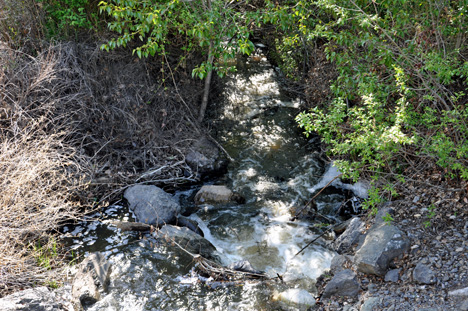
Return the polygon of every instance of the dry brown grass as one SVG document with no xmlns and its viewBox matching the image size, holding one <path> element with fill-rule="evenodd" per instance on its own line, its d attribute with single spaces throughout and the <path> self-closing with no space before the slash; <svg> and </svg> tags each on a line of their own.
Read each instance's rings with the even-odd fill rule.
<svg viewBox="0 0 468 311">
<path fill-rule="evenodd" d="M 64 221 L 79 217 L 81 210 L 73 197 L 75 192 L 84 186 L 76 178 L 77 168 L 74 162 L 73 149 L 64 147 L 61 142 L 59 137 L 47 136 L 40 139 L 31 139 L 30 133 L 20 133 L 10 140 L 2 141 L 0 148 L 0 172 L 3 177 L 0 181 L 0 292 L 23 287 L 46 281 L 51 277 L 49 268 L 54 268 L 55 265 L 45 266 L 39 262 L 38 254 L 32 251 L 38 242 L 42 244 L 43 252 L 52 246 L 47 244 L 52 240 L 52 234 Z M 60 279 L 61 275 L 54 271 L 53 279 Z"/>
<path fill-rule="evenodd" d="M 58 117 L 56 113 L 58 107 L 80 93 L 60 92 L 60 89 L 72 89 L 74 81 L 67 81 L 59 78 L 58 55 L 52 49 L 34 58 L 3 46 L 0 50 L 0 170 L 1 177 L 0 182 L 0 296 L 13 290 L 61 278 L 54 268 L 61 266 L 59 262 L 40 263 L 39 252 L 33 250 L 41 243 L 42 257 L 50 249 L 53 234 L 63 222 L 79 217 L 83 211 L 79 194 L 85 191 L 91 172 L 87 165 L 86 157 L 79 154 L 69 138 L 73 130 L 73 124 L 69 122 L 71 114 Z"/>
<path fill-rule="evenodd" d="M 168 81 L 180 81 L 187 84 L 184 89 L 174 88 L 171 82 L 161 83 L 161 68 L 146 60 L 136 60 L 129 51 L 119 51 L 108 54 L 100 51 L 98 44 L 90 45 L 69 43 L 51 47 L 33 56 L 4 44 L 0 41 L 0 175 L 0 297 L 14 290 L 62 278 L 57 269 L 64 265 L 58 256 L 49 256 L 52 261 L 44 264 L 44 256 L 52 254 L 54 235 L 63 223 L 78 218 L 97 201 L 110 200 L 119 196 L 123 188 L 136 182 L 164 185 L 193 181 L 197 178 L 184 161 L 186 150 L 201 133 L 194 125 L 196 106 L 202 91 L 194 92 L 197 88 L 183 72 L 173 79 L 167 66 L 165 75 Z"/>
</svg>

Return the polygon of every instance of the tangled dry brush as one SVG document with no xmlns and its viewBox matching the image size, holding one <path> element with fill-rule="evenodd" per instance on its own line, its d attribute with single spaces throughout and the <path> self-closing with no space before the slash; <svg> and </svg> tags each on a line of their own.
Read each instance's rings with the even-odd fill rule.
<svg viewBox="0 0 468 311">
<path fill-rule="evenodd" d="M 178 183 L 193 179 L 193 174 L 184 162 L 184 150 L 192 143 L 195 134 L 190 104 L 180 99 L 184 96 L 178 88 L 171 88 L 172 93 L 151 79 L 151 68 L 143 61 L 136 61 L 127 51 L 104 55 L 97 46 L 64 44 L 50 47 L 34 56 L 4 45 L 0 46 L 0 284 L 0 296 L 17 289 L 44 282 L 60 279 L 57 267 L 61 266 L 61 256 L 47 256 L 56 249 L 53 235 L 64 223 L 80 217 L 99 200 L 113 193 L 134 182 L 169 182 Z M 157 174 L 147 174 L 158 167 Z"/>
</svg>

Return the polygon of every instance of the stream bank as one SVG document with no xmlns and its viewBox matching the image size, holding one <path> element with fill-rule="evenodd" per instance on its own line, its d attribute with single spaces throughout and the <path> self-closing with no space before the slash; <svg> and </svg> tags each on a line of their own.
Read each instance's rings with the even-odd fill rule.
<svg viewBox="0 0 468 311">
<path fill-rule="evenodd" d="M 389 213 L 393 220 L 389 225 L 399 228 L 409 240 L 410 245 L 408 251 L 390 262 L 388 268 L 382 276 L 362 272 L 356 264 L 356 256 L 362 244 L 362 240 L 337 256 L 332 264 L 332 272 L 322 276 L 317 283 L 318 292 L 323 294 L 330 281 L 338 274 L 341 267 L 353 270 L 360 289 L 353 296 L 343 297 L 336 295 L 322 300 L 317 310 L 346 310 L 350 311 L 367 310 L 393 310 L 436 311 L 443 310 L 464 311 L 468 310 L 468 268 L 467 264 L 468 244 L 468 222 L 467 199 L 462 189 L 452 187 L 446 182 L 441 182 L 437 174 L 425 173 L 423 177 L 405 182 L 405 188 L 397 189 L 401 195 L 400 199 L 379 206 L 380 215 L 363 218 L 364 228 L 359 234 L 368 234 L 380 219 L 382 215 Z M 431 206 L 436 206 L 436 212 L 431 213 Z"/>
<path fill-rule="evenodd" d="M 245 203 L 220 206 L 208 204 L 199 209 L 201 213 L 193 217 L 206 231 L 216 246 L 224 251 L 224 256 L 232 261 L 247 258 L 259 269 L 280 269 L 282 263 L 270 262 L 272 258 L 291 258 L 299 248 L 317 236 L 310 224 L 289 221 L 290 207 L 309 198 L 312 190 L 316 190 L 327 184 L 321 176 L 327 175 L 325 168 L 314 162 L 314 156 L 307 158 L 295 150 L 303 148 L 305 154 L 313 154 L 304 138 L 284 139 L 280 136 L 286 132 L 272 117 L 279 112 L 291 117 L 296 111 L 294 102 L 277 100 L 280 106 L 269 107 L 281 94 L 273 92 L 261 95 L 270 89 L 257 88 L 259 100 L 245 100 L 244 112 L 250 117 L 245 121 L 236 117 L 235 113 L 224 118 L 228 125 L 220 141 L 237 161 L 232 164 L 226 177 L 211 182 L 227 184 L 247 198 Z M 321 282 L 316 293 L 313 279 L 326 270 L 334 254 L 327 241 L 321 240 L 311 253 L 320 259 L 305 267 L 299 261 L 289 274 L 289 286 L 277 288 L 283 291 L 275 293 L 270 286 L 256 284 L 213 290 L 198 283 L 190 284 L 192 273 L 188 268 L 194 259 L 148 236 L 120 231 L 105 222 L 89 222 L 85 227 L 69 227 L 68 232 L 85 254 L 103 250 L 113 263 L 113 278 L 110 290 L 92 309 L 99 310 L 155 309 L 222 309 L 228 307 L 240 310 L 305 310 L 310 306 L 286 305 L 271 299 L 285 299 L 291 302 L 292 298 L 310 293 L 319 298 L 322 293 Z M 382 276 L 376 277 L 360 272 L 346 272 L 353 285 L 358 285 L 351 298 L 340 299 L 334 294 L 320 300 L 318 307 L 327 310 L 363 310 L 372 304 L 374 309 L 419 310 L 443 307 L 447 310 L 459 310 L 465 304 L 462 299 L 452 293 L 466 284 L 466 269 L 465 265 L 466 241 L 463 221 L 467 217 L 462 205 L 445 206 L 442 201 L 464 202 L 452 191 L 448 191 L 445 197 L 419 188 L 408 194 L 409 201 L 394 203 L 399 212 L 393 216 L 410 240 L 409 255 L 388 264 L 391 270 L 402 269 L 385 284 Z M 424 228 L 422 219 L 428 215 L 428 206 L 433 201 L 449 212 L 450 228 L 443 228 L 441 223 L 435 222 L 433 230 Z M 329 193 L 318 200 L 317 207 L 321 210 L 335 211 L 344 198 L 340 193 Z M 122 206 L 112 206 L 100 216 L 103 221 L 112 219 L 133 220 L 132 214 Z M 429 278 L 429 284 L 419 284 L 414 273 L 419 262 L 426 266 L 424 271 L 432 271 L 436 279 Z M 190 202 L 198 187 L 177 193 L 180 202 Z M 354 258 L 345 257 L 338 265 L 353 269 Z M 67 304 L 43 302 L 54 310 L 66 310 Z M 291 239 L 302 238 L 293 250 L 279 247 L 289 243 Z M 294 274 L 312 273 L 310 280 L 294 279 Z M 262 87 L 270 85 L 268 79 L 260 79 Z M 299 166 L 292 165 L 294 157 L 299 159 Z M 285 129 L 293 128 L 291 123 L 285 122 Z M 252 80 L 246 79 L 240 84 L 248 85 Z M 252 130 L 236 130 L 245 125 Z M 263 163 L 268 163 L 271 168 L 263 168 Z M 239 97 L 242 102 L 246 97 L 242 93 Z M 252 239 L 259 235 L 263 240 Z M 347 255 L 355 254 L 352 248 Z M 328 251 L 331 255 L 322 260 Z M 258 253 L 268 258 L 258 258 Z M 280 154 L 283 147 L 287 154 Z M 438 204 L 433 198 L 441 198 Z M 235 108 L 224 110 L 231 113 Z M 297 172 L 308 172 L 304 176 Z M 238 249 L 244 252 L 239 256 Z M 321 259 L 324 263 L 319 269 Z M 51 296 L 58 297 L 54 291 Z"/>
<path fill-rule="evenodd" d="M 240 286 L 221 287 L 214 290 L 197 281 L 206 276 L 190 269 L 194 262 L 194 257 L 150 234 L 135 235 L 131 232 L 123 232 L 106 223 L 82 229 L 83 238 L 76 238 L 76 229 L 70 229 L 71 239 L 79 251 L 87 253 L 99 251 L 112 263 L 109 290 L 90 310 L 123 310 L 132 309 L 191 310 L 195 309 L 210 310 L 234 309 L 239 310 L 279 310 L 284 307 L 279 300 L 296 299 L 297 292 L 308 301 L 305 305 L 298 304 L 296 308 L 305 309 L 316 301 L 313 297 L 315 279 L 328 268 L 333 255 L 322 238 L 296 255 L 308 242 L 317 237 L 321 229 L 308 220 L 291 221 L 293 207 L 300 206 L 310 196 L 310 189 L 319 182 L 325 169 L 317 153 L 311 152 L 314 147 L 299 132 L 294 122 L 294 116 L 298 113 L 299 103 L 288 99 L 281 94 L 277 83 L 275 69 L 263 58 L 249 60 L 245 69 L 230 78 L 227 82 L 225 97 L 229 100 L 221 106 L 222 114 L 212 126 L 218 131 L 216 136 L 223 147 L 234 160 L 228 165 L 227 174 L 217 179 L 207 180 L 204 184 L 223 185 L 244 199 L 225 202 L 204 202 L 195 206 L 193 198 L 201 186 L 175 192 L 173 199 L 181 203 L 181 208 L 174 208 L 176 215 L 183 214 L 196 223 L 204 236 L 216 249 L 216 262 L 226 268 L 244 261 L 256 271 L 263 273 L 274 282 L 245 282 Z M 321 194 L 317 199 L 317 207 L 334 217 L 345 198 L 340 190 Z M 130 201 L 129 208 L 115 206 L 115 215 L 110 215 L 109 220 L 121 214 L 121 220 L 147 222 L 149 218 L 136 210 Z M 156 198 L 143 201 L 152 204 L 161 203 L 167 199 Z M 182 230 L 164 225 L 161 229 L 173 232 Z M 175 220 L 173 215 L 162 221 L 171 223 Z"/>
<path fill-rule="evenodd" d="M 92 253 L 99 252 L 112 264 L 108 289 L 104 287 L 99 299 L 89 310 L 118 310 L 141 309 L 182 310 L 205 309 L 270 310 L 288 308 L 281 300 L 294 301 L 299 294 L 303 298 L 295 308 L 305 309 L 316 301 L 313 297 L 315 278 L 329 267 L 333 253 L 320 238 L 299 255 L 295 256 L 308 242 L 317 237 L 321 224 L 317 227 L 309 220 L 291 220 L 293 207 L 301 206 L 310 196 L 310 191 L 320 180 L 325 168 L 317 153 L 313 152 L 314 144 L 306 140 L 297 129 L 293 120 L 298 111 L 299 104 L 282 95 L 275 80 L 275 69 L 262 57 L 248 64 L 246 71 L 236 75 L 227 83 L 232 83 L 225 97 L 231 99 L 222 110 L 225 114 L 219 118 L 217 138 L 234 160 L 228 167 L 228 173 L 222 177 L 208 182 L 216 185 L 223 184 L 238 193 L 244 200 L 213 204 L 205 203 L 194 207 L 193 197 L 200 187 L 196 185 L 189 189 L 178 191 L 171 196 L 183 206 L 176 214 L 191 210 L 187 216 L 198 224 L 204 236 L 216 249 L 219 263 L 225 267 L 247 259 L 254 270 L 267 274 L 270 279 L 281 277 L 282 282 L 247 282 L 241 286 L 222 287 L 214 290 L 198 282 L 190 283 L 191 278 L 201 279 L 190 270 L 195 258 L 168 243 L 164 243 L 150 234 L 124 231 L 112 225 L 115 220 L 147 222 L 146 216 L 139 216 L 131 206 L 114 205 L 93 216 L 98 219 L 75 226 L 64 227 L 64 237 L 70 241 L 75 252 L 88 256 Z M 321 194 L 317 199 L 317 208 L 335 218 L 345 197 L 340 190 Z"/>
</svg>

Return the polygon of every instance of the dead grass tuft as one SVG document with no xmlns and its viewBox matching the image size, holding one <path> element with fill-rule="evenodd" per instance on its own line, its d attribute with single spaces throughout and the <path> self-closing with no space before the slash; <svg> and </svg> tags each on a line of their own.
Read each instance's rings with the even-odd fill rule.
<svg viewBox="0 0 468 311">
<path fill-rule="evenodd" d="M 72 113 L 58 117 L 56 113 L 61 105 L 80 94 L 80 90 L 75 88 L 75 92 L 59 92 L 64 89 L 73 90 L 75 81 L 67 81 L 59 78 L 58 54 L 51 50 L 34 57 L 29 56 L 17 51 L 2 47 L 0 51 L 0 129 L 0 224 L 0 296 L 14 290 L 61 278 L 56 268 L 60 266 L 59 261 L 55 262 L 53 258 L 47 259 L 45 253 L 51 253 L 53 234 L 63 222 L 79 217 L 83 211 L 79 194 L 86 190 L 91 171 L 87 165 L 86 157 L 79 154 L 70 137 L 73 133 L 73 124 L 68 122 Z"/>
</svg>

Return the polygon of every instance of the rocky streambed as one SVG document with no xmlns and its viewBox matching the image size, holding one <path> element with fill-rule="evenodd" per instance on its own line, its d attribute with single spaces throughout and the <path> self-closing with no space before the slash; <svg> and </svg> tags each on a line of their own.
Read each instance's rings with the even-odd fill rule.
<svg viewBox="0 0 468 311">
<path fill-rule="evenodd" d="M 426 227 L 430 204 L 464 200 L 456 197 L 456 191 L 448 191 L 437 201 L 432 199 L 438 195 L 419 188 L 409 192 L 404 200 L 380 206 L 379 214 L 375 218 L 353 217 L 345 221 L 352 213 L 358 213 L 358 201 L 366 196 L 365 183 L 345 184 L 338 179 L 339 172 L 321 159 L 315 142 L 306 140 L 297 130 L 293 120 L 299 105 L 281 94 L 275 69 L 260 55 L 247 61 L 240 72 L 226 81 L 225 102 L 216 113 L 213 125 L 224 152 L 206 137 L 194 142 L 192 150 L 185 157 L 188 164 L 202 176 L 214 170 L 225 170 L 225 174 L 218 178 L 205 180 L 205 184 L 170 193 L 153 185 L 135 185 L 122 192 L 125 203 L 112 206 L 81 225 L 64 228 L 64 237 L 86 259 L 73 269 L 72 282 L 56 291 L 41 287 L 16 293 L 0 300 L 2 310 L 172 310 L 467 310 L 468 283 L 466 259 L 468 228 L 466 206 L 455 204 L 445 211 L 449 220 L 449 227 L 440 227 L 434 217 L 432 226 Z M 314 206 L 303 207 L 315 194 Z M 225 151 L 233 158 L 229 163 L 223 155 Z"/>
<path fill-rule="evenodd" d="M 467 263 L 468 245 L 468 215 L 462 190 L 445 186 L 444 192 L 442 187 L 421 187 L 422 181 L 411 181 L 406 184 L 407 190 L 402 190 L 404 199 L 380 205 L 379 213 L 376 217 L 354 220 L 342 236 L 356 236 L 355 244 L 347 249 L 337 249 L 339 255 L 335 256 L 332 262 L 330 272 L 320 278 L 317 285 L 322 295 L 319 310 L 423 310 L 427 311 L 446 310 L 468 310 L 468 267 Z M 394 253 L 397 245 L 406 250 L 388 262 L 388 253 Z M 385 238 L 382 230 L 396 232 L 391 238 Z M 371 261 L 363 262 L 363 251 L 367 251 Z M 430 205 L 436 205 L 439 212 L 430 214 Z M 382 221 L 382 216 L 390 214 L 392 221 Z M 339 289 L 333 296 L 327 297 L 332 288 Z M 355 289 L 352 293 L 346 291 L 348 285 Z M 385 250 L 381 252 L 370 251 L 380 249 Z M 430 176 L 423 181 L 431 180 Z M 342 269 L 348 269 L 346 274 Z"/>
</svg>

